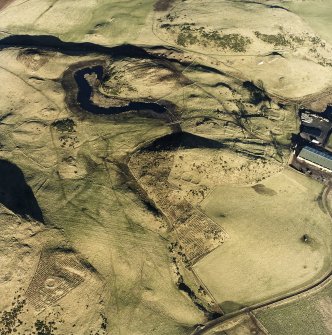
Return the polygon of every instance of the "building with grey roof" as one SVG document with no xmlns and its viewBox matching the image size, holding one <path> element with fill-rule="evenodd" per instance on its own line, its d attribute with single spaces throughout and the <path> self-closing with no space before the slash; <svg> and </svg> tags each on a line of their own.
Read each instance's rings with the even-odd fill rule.
<svg viewBox="0 0 332 335">
<path fill-rule="evenodd" d="M 300 162 L 305 162 L 310 165 L 312 165 L 324 171 L 332 173 L 332 153 L 325 151 L 309 146 L 305 146 L 300 152 L 297 158 Z"/>
</svg>

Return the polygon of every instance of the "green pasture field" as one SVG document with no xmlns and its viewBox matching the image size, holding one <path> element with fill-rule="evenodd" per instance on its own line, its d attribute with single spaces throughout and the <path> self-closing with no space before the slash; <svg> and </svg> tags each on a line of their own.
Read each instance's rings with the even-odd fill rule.
<svg viewBox="0 0 332 335">
<path fill-rule="evenodd" d="M 321 201 L 323 186 L 315 181 L 286 168 L 282 173 L 275 175 L 261 183 L 252 187 L 225 186 L 217 187 L 203 203 L 202 207 L 206 214 L 221 225 L 231 237 L 228 241 L 201 260 L 194 266 L 194 270 L 226 312 L 282 296 L 313 284 L 330 270 L 331 258 L 331 248 L 330 241 L 332 230 L 330 218 L 324 211 Z"/>
<path fill-rule="evenodd" d="M 270 335 L 330 335 L 332 331 L 332 285 L 330 281 L 323 287 L 310 293 L 288 303 L 277 306 L 277 305 L 257 311 L 255 314 L 258 319 L 265 327 L 268 331 Z"/>
</svg>

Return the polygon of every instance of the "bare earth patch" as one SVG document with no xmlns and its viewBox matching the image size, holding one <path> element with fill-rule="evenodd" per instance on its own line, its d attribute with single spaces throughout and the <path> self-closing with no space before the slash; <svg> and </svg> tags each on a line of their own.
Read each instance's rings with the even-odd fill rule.
<svg viewBox="0 0 332 335">
<path fill-rule="evenodd" d="M 158 0 L 155 5 L 154 7 L 155 11 L 165 11 L 169 10 L 173 3 L 175 3 L 175 0 Z"/>
<path fill-rule="evenodd" d="M 16 0 L 0 0 L 0 10 L 4 9 L 5 8 L 11 3 Z"/>
</svg>

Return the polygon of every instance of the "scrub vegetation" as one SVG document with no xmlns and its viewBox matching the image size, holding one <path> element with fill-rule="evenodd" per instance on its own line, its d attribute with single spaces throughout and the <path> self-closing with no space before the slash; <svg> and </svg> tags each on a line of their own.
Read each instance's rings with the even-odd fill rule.
<svg viewBox="0 0 332 335">
<path fill-rule="evenodd" d="M 202 28 L 196 28 L 189 24 L 184 24 L 179 27 L 179 31 L 177 39 L 177 44 L 182 46 L 186 46 L 196 44 L 201 45 L 206 47 L 208 45 L 211 47 L 219 48 L 223 50 L 229 51 L 240 52 L 246 52 L 247 46 L 251 43 L 251 39 L 249 37 L 243 36 L 240 34 L 225 34 L 220 31 L 207 31 Z M 174 28 L 172 33 L 176 33 Z M 168 29 L 172 29 L 168 27 Z"/>
</svg>

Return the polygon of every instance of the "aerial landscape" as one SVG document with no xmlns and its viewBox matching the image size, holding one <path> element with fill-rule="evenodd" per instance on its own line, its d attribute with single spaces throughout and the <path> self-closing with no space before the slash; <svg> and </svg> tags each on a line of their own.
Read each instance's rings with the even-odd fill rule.
<svg viewBox="0 0 332 335">
<path fill-rule="evenodd" d="M 0 335 L 332 335 L 332 0 L 0 0 L 0 286 Z"/>
</svg>

